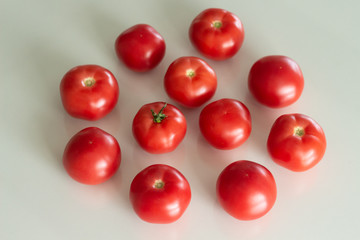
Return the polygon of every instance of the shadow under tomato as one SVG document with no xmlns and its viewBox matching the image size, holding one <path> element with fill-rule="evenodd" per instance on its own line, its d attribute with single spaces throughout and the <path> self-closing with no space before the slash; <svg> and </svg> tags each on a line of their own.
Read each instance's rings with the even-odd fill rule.
<svg viewBox="0 0 360 240">
<path fill-rule="evenodd" d="M 257 150 L 265 156 L 268 156 L 266 143 L 271 127 L 275 120 L 280 114 L 284 110 L 278 109 L 272 109 L 268 107 L 264 106 L 257 102 L 248 91 L 245 98 L 245 103 L 250 111 L 252 122 L 252 131 L 249 140 L 256 146 Z"/>
<path fill-rule="evenodd" d="M 258 219 L 247 221 L 238 220 L 230 215 L 222 208 L 220 204 L 217 204 L 217 208 L 214 212 L 214 219 L 216 219 L 217 225 L 226 235 L 234 237 L 235 236 L 241 239 L 257 239 L 257 237 L 263 235 L 268 229 L 271 225 L 274 219 L 271 213 L 271 210 L 264 216 Z"/>
<path fill-rule="evenodd" d="M 64 109 L 61 102 L 59 85 L 64 74 L 72 67 L 79 65 L 79 62 L 75 61 L 70 55 L 63 54 L 65 53 L 55 47 L 43 47 L 48 45 L 37 41 L 25 56 L 33 60 L 28 62 L 31 66 L 33 78 L 35 79 L 28 87 L 28 91 L 32 91 L 37 93 L 34 99 L 39 103 L 36 105 L 37 111 L 35 117 L 31 122 L 31 127 L 36 129 L 42 143 L 37 145 L 51 152 L 51 157 L 49 162 L 57 168 L 63 170 L 62 163 L 62 154 L 65 147 L 70 138 L 75 134 L 86 127 L 95 126 L 102 128 L 106 131 L 113 135 L 118 131 L 121 120 L 120 117 L 120 112 L 117 107 L 108 115 L 103 119 L 96 121 L 87 121 L 71 117 Z M 36 53 L 37 58 L 32 58 Z M 28 141 L 31 143 L 35 139 Z"/>
<path fill-rule="evenodd" d="M 55 48 L 46 48 L 43 46 L 50 46 L 47 44 L 43 44 L 40 42 L 36 42 L 24 55 L 25 58 L 32 59 L 27 62 L 31 65 L 31 71 L 32 81 L 25 81 L 32 83 L 27 86 L 27 91 L 36 93 L 31 104 L 36 105 L 31 107 L 37 110 L 36 111 L 33 118 L 28 120 L 30 128 L 36 129 L 36 136 L 39 136 L 41 143 L 36 143 L 36 138 L 32 137 L 29 141 L 30 144 L 39 144 L 34 147 L 41 147 L 38 152 L 50 151 L 51 155 L 49 163 L 58 169 L 63 170 L 62 163 L 62 153 L 65 147 L 67 141 L 70 136 L 64 130 L 63 115 L 67 114 L 62 107 L 59 88 L 60 82 L 65 72 L 69 69 L 73 62 L 73 60 L 54 47 Z M 36 54 L 36 58 L 32 57 Z M 39 157 L 39 159 L 45 159 L 40 157 Z M 24 104 L 29 104 L 25 102 Z"/>
<path fill-rule="evenodd" d="M 216 149 L 209 144 L 199 132 L 197 136 L 194 135 L 195 141 L 191 149 L 190 150 L 192 154 L 192 160 L 191 167 L 195 174 L 194 174 L 199 180 L 201 186 L 203 190 L 209 198 L 213 199 L 216 195 L 215 187 L 218 176 L 223 169 L 229 164 L 234 161 L 240 158 L 239 150 L 220 150 Z"/>
</svg>

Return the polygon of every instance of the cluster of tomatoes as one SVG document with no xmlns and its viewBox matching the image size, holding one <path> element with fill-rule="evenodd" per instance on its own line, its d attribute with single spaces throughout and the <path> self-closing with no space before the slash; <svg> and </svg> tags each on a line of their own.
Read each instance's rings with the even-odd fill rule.
<svg viewBox="0 0 360 240">
<path fill-rule="evenodd" d="M 175 168 L 162 164 L 155 164 L 146 168 L 136 175 L 130 186 L 130 200 L 137 215 L 145 221 L 155 223 L 170 223 L 180 218 L 189 205 L 191 197 L 190 185 L 184 176 Z M 275 203 L 277 192 L 276 184 L 273 176 L 269 170 L 260 164 L 250 161 L 243 160 L 234 162 L 225 168 L 218 177 L 216 187 L 218 200 L 223 208 L 232 216 L 241 220 L 249 220 L 258 218 L 266 214 Z M 293 171 L 305 171 L 317 164 L 325 154 L 326 140 L 322 128 L 308 116 L 301 114 L 286 114 L 279 117 L 272 126 L 267 143 L 268 152 L 273 160 L 280 165 Z M 61 100 L 65 109 L 72 117 L 96 121 L 108 114 L 116 105 L 119 93 L 117 81 L 110 71 L 98 65 L 85 65 L 75 67 L 65 74 L 60 85 Z M 96 127 L 91 127 L 82 130 L 72 137 L 64 150 L 63 163 L 68 174 L 77 181 L 86 184 L 98 184 L 107 180 L 116 173 L 121 161 L 121 151 L 117 140 L 110 134 Z M 251 93 L 260 103 L 273 108 L 285 107 L 295 102 L 301 95 L 304 85 L 303 75 L 296 62 L 285 56 L 266 56 L 254 63 L 250 70 L 248 78 L 248 86 Z M 187 130 L 186 118 L 176 106 L 163 102 L 154 102 L 142 106 L 134 117 L 132 125 L 133 136 L 141 147 L 149 153 L 160 154 L 173 151 L 182 142 Z M 223 9 L 206 9 L 192 21 L 189 31 L 189 37 L 195 48 L 206 57 L 215 60 L 225 60 L 235 55 L 241 47 L 244 37 L 243 25 L 237 16 Z M 209 144 L 216 148 L 225 150 L 237 148 L 247 140 L 252 128 L 250 112 L 243 103 L 235 99 L 222 99 L 206 104 L 199 115 L 199 126 L 202 134 Z M 217 78 L 214 70 L 202 59 L 195 57 L 181 57 L 173 62 L 168 68 L 164 78 L 164 88 L 171 99 L 183 106 L 192 108 L 201 106 L 211 99 L 217 89 Z M 146 72 L 157 66 L 164 56 L 166 47 L 163 37 L 152 27 L 143 23 L 132 27 L 120 34 L 115 43 L 115 48 L 118 58 L 129 68 L 138 72 Z"/>
</svg>

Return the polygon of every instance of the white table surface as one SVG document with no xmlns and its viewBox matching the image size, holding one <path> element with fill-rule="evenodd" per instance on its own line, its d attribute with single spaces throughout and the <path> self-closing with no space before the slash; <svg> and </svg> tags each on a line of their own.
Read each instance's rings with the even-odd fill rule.
<svg viewBox="0 0 360 240">
<path fill-rule="evenodd" d="M 360 216 L 360 156 L 359 152 L 360 114 L 360 64 L 359 1 L 316 1 L 312 0 L 296 1 L 275 0 L 271 1 L 166 1 L 72 0 L 50 1 L 42 0 L 22 1 L 0 0 L 0 104 L 1 108 L 0 169 L 0 240 L 37 239 L 78 239 L 268 239 L 359 239 Z M 163 88 L 163 77 L 169 64 L 178 57 L 189 55 L 203 57 L 191 46 L 187 33 L 191 21 L 199 12 L 210 7 L 219 7 L 231 11 L 241 18 L 245 31 L 245 41 L 239 53 L 232 59 L 221 62 L 206 60 L 218 74 L 218 88 L 213 100 L 226 97 L 239 99 L 247 105 L 252 115 L 253 130 L 247 142 L 239 148 L 229 151 L 215 150 L 207 144 L 200 134 L 197 123 L 200 109 L 180 108 L 188 119 L 188 132 L 182 144 L 172 154 L 152 155 L 145 152 L 136 144 L 131 132 L 131 123 L 136 112 L 143 104 L 159 100 L 171 102 Z M 157 225 L 146 223 L 139 219 L 132 209 L 128 196 L 129 186 L 134 176 L 145 167 L 155 163 L 164 163 L 176 167 L 187 177 L 192 189 L 192 200 L 183 217 L 173 224 Z M 239 221 L 226 214 L 216 200 L 215 183 L 218 175 L 225 166 L 234 161 L 246 159 L 263 164 L 272 172 L 277 182 L 278 196 L 273 209 L 262 218 L 252 221 Z M 315 119 L 323 128 L 327 137 L 328 146 L 324 158 L 315 168 L 303 173 L 291 172 L 273 163 L 266 152 L 266 139 L 273 121 L 282 114 L 293 112 L 305 113 Z M 59 93 L 59 84 L 62 77 L 70 68 L 83 64 L 99 64 L 111 70 L 119 81 L 120 95 L 116 109 L 102 120 L 91 122 L 71 118 L 62 108 Z M 68 176 L 62 165 L 62 153 L 67 142 L 75 133 L 88 126 L 97 126 L 114 135 L 119 141 L 122 151 L 122 162 L 119 170 L 110 181 L 96 186 L 88 186 L 77 183 Z M 250 95 L 247 88 L 247 75 L 252 64 L 261 57 L 274 54 L 288 55 L 299 64 L 305 77 L 305 87 L 301 98 L 292 106 L 280 109 L 271 109 L 258 104 Z M 117 60 L 114 50 L 114 40 L 123 30 L 138 23 L 149 23 L 164 36 L 167 46 L 165 58 L 157 68 L 147 74 L 138 74 L 127 69 Z"/>
</svg>

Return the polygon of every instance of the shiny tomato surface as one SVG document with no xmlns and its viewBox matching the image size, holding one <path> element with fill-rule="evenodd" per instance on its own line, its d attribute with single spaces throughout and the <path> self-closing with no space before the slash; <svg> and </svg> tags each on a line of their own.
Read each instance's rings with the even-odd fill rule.
<svg viewBox="0 0 360 240">
<path fill-rule="evenodd" d="M 217 78 L 214 70 L 202 59 L 195 57 L 182 57 L 175 60 L 169 67 L 164 78 L 164 86 L 167 93 L 170 97 L 179 103 L 187 107 L 196 107 L 200 106 L 210 99 L 215 93 L 217 86 Z"/>
<path fill-rule="evenodd" d="M 117 102 L 119 94 L 119 89 L 117 81 L 113 74 L 109 70 L 97 65 L 82 65 L 73 68 L 66 73 L 62 79 L 60 85 L 60 92 L 62 103 L 66 111 L 73 117 L 93 121 L 102 118 L 112 111 Z"/>
<path fill-rule="evenodd" d="M 232 216 L 240 220 L 251 220 L 259 218 L 265 215 L 273 206 L 276 200 L 277 190 L 275 179 L 269 170 L 263 166 L 257 163 L 250 161 L 242 160 L 234 162 L 226 167 L 221 173 L 218 178 L 216 186 L 217 196 L 219 202 L 224 209 Z"/>
<path fill-rule="evenodd" d="M 304 80 L 302 72 L 300 68 L 296 62 L 288 57 L 279 55 L 274 55 L 272 56 L 267 56 L 260 59 L 252 65 L 248 78 L 248 87 L 253 96 L 261 103 L 269 107 L 278 108 L 289 106 L 299 99 L 304 87 Z"/>
<path fill-rule="evenodd" d="M 176 149 L 186 135 L 187 125 L 185 117 L 179 109 L 173 105 L 162 102 L 155 102 L 144 105 L 140 108 L 133 120 L 132 129 L 133 135 L 141 147 L 148 152 L 157 154 L 170 152 Z"/>
<path fill-rule="evenodd" d="M 128 68 L 134 71 L 139 72 L 145 72 L 150 70 L 156 67 L 160 63 L 163 58 L 165 54 L 166 47 L 165 42 L 163 38 L 152 26 L 145 24 L 138 24 L 131 27 L 120 34 L 116 40 L 115 45 L 115 50 L 118 57 Z"/>
<path fill-rule="evenodd" d="M 134 210 L 139 217 L 146 222 L 163 224 L 173 222 L 179 219 L 183 214 L 189 205 L 191 198 L 191 191 L 189 183 L 183 175 L 176 169 L 170 166 L 162 164 L 155 164 L 146 168 L 136 175 L 131 184 L 130 189 L 130 200 Z"/>
<path fill-rule="evenodd" d="M 81 183 L 91 185 L 99 184 L 106 181 L 114 175 L 120 166 L 121 160 L 121 152 L 120 147 L 116 139 L 108 133 L 96 127 L 90 127 L 82 130 L 72 137 L 67 144 L 63 154 L 63 164 L 68 174 L 75 180 Z"/>
<path fill-rule="evenodd" d="M 199 123 L 200 129 L 203 136 L 210 144 L 216 148 L 225 150 L 237 148 L 246 141 L 250 135 L 252 126 L 250 113 L 247 107 L 240 101 L 233 99 L 220 99 L 209 104 L 204 107 L 200 114 Z"/>
<path fill-rule="evenodd" d="M 326 140 L 324 132 L 320 125 L 311 118 L 303 114 L 286 114 L 281 116 L 276 120 L 271 129 L 267 142 L 267 148 L 270 155 L 276 163 L 290 170 L 298 172 L 305 171 L 315 166 L 324 156 L 326 148 Z"/>
<path fill-rule="evenodd" d="M 226 10 L 217 8 L 209 8 L 200 13 L 192 22 L 189 29 L 189 37 L 194 47 L 201 53 L 208 58 L 215 60 L 224 60 L 232 57 L 239 51 L 244 39 L 244 31 L 243 26 L 239 18 L 234 14 Z"/>
</svg>

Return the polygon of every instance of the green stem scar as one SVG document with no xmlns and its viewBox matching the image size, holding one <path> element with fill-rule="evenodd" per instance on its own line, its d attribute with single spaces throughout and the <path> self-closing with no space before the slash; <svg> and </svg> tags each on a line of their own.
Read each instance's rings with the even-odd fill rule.
<svg viewBox="0 0 360 240">
<path fill-rule="evenodd" d="M 218 29 L 222 27 L 222 22 L 220 21 L 214 21 L 213 24 L 214 27 Z"/>
<path fill-rule="evenodd" d="M 195 71 L 192 69 L 188 69 L 186 72 L 186 76 L 190 77 L 191 78 L 195 76 Z"/>
<path fill-rule="evenodd" d="M 92 87 L 95 83 L 95 79 L 90 77 L 88 78 L 87 78 L 83 80 L 83 84 L 87 87 Z"/>
<path fill-rule="evenodd" d="M 163 111 L 167 105 L 167 103 L 164 104 L 164 105 L 159 112 L 160 113 L 155 113 L 154 110 L 151 109 L 152 115 L 153 117 L 153 121 L 156 123 L 161 123 L 161 121 L 167 117 L 164 113 L 163 115 Z"/>
<path fill-rule="evenodd" d="M 164 187 L 165 183 L 161 180 L 156 180 L 153 186 L 157 189 L 162 189 Z"/>
<path fill-rule="evenodd" d="M 294 130 L 294 135 L 299 136 L 297 137 L 301 137 L 305 134 L 305 130 L 301 127 L 295 127 Z"/>
</svg>

